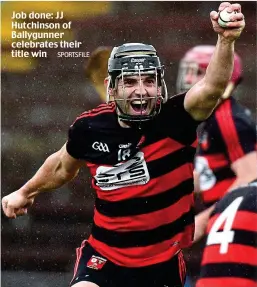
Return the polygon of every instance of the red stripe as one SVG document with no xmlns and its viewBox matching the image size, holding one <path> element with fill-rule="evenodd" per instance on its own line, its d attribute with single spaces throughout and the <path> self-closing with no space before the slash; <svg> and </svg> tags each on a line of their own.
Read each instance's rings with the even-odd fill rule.
<svg viewBox="0 0 257 287">
<path fill-rule="evenodd" d="M 213 170 L 230 165 L 229 161 L 228 160 L 224 154 L 224 153 L 220 154 L 206 154 L 203 156 L 199 155 L 196 157 L 204 157 L 208 162 L 209 167 Z"/>
<path fill-rule="evenodd" d="M 192 147 L 196 148 L 198 144 L 198 139 L 197 139 L 191 144 L 191 148 Z"/>
<path fill-rule="evenodd" d="M 175 187 L 184 181 L 188 179 L 192 178 L 192 170 L 190 164 L 184 164 L 184 165 L 164 175 L 157 178 L 151 179 L 148 183 L 144 185 L 130 186 L 113 190 L 111 192 L 102 190 L 92 182 L 93 187 L 97 192 L 97 196 L 101 199 L 109 201 L 116 201 L 128 199 L 138 197 L 142 197 L 154 195 L 158 194 Z M 92 167 L 91 170 L 92 173 Z"/>
<path fill-rule="evenodd" d="M 81 245 L 81 247 L 77 248 L 76 251 L 76 257 L 77 257 L 74 269 L 74 274 L 72 279 L 71 282 L 73 281 L 76 275 L 78 268 L 79 262 L 81 258 L 83 249 L 85 246 L 87 242 L 87 240 L 84 240 Z"/>
<path fill-rule="evenodd" d="M 215 114 L 224 141 L 226 143 L 227 149 L 231 162 L 235 161 L 243 156 L 244 156 L 244 152 L 241 146 L 235 125 L 232 115 L 231 101 L 227 100 L 218 108 Z"/>
<path fill-rule="evenodd" d="M 115 105 L 113 102 L 109 104 L 103 103 L 105 104 L 101 104 L 95 108 L 94 108 L 90 110 L 86 112 L 88 113 L 94 113 L 100 111 L 104 109 L 109 109 L 115 107 Z"/>
<path fill-rule="evenodd" d="M 227 179 L 217 182 L 214 187 L 208 190 L 206 190 L 202 191 L 202 198 L 205 203 L 217 201 L 221 199 L 226 193 L 231 185 L 232 185 L 236 178 L 230 178 L 228 179 Z"/>
<path fill-rule="evenodd" d="M 178 150 L 184 147 L 185 146 L 176 141 L 170 138 L 166 138 L 159 141 L 145 147 L 140 150 L 144 153 L 145 160 L 147 161 L 147 162 L 161 158 Z"/>
<path fill-rule="evenodd" d="M 256 225 L 257 219 L 257 214 L 252 212 L 246 211 L 242 211 L 238 210 L 234 219 L 233 224 L 233 229 L 241 229 L 243 230 L 257 232 L 257 223 Z M 207 229 L 207 233 L 209 233 L 210 230 L 216 219 L 218 218 L 219 214 L 217 214 L 210 218 Z M 219 230 L 222 230 L 223 228 L 223 224 L 222 224 Z"/>
<path fill-rule="evenodd" d="M 186 270 L 187 272 L 186 267 L 186 265 L 183 254 L 182 252 L 182 257 L 183 261 L 181 262 L 183 262 L 184 272 L 184 280 L 183 284 L 185 284 L 186 276 Z"/>
<path fill-rule="evenodd" d="M 183 269 L 181 261 L 181 258 L 178 254 L 178 260 L 179 274 L 181 283 L 183 283 L 183 274 L 182 267 Z"/>
<path fill-rule="evenodd" d="M 230 277 L 229 274 L 229 269 L 228 272 L 228 277 L 210 278 L 201 278 L 197 281 L 196 286 L 197 287 L 256 287 L 257 285 L 255 281 L 249 279 L 237 277 Z"/>
<path fill-rule="evenodd" d="M 186 284 L 185 283 L 186 272 L 185 265 L 184 257 L 182 252 L 183 251 L 179 252 L 178 256 L 179 268 L 179 272 L 182 285 Z"/>
<path fill-rule="evenodd" d="M 93 117 L 99 115 L 99 114 L 108 113 L 112 113 L 115 109 L 115 107 L 111 108 L 104 108 L 101 110 L 95 113 L 87 113 L 83 114 L 80 116 L 75 119 L 77 120 L 83 118 L 89 117 Z"/>
<path fill-rule="evenodd" d="M 122 248 L 111 247 L 97 240 L 91 236 L 88 241 L 103 257 L 105 257 L 114 263 L 121 266 L 132 267 L 141 267 L 150 265 L 155 264 L 166 261 L 173 257 L 180 249 L 180 244 L 174 244 L 175 242 L 179 242 L 183 236 L 183 233 L 179 233 L 172 238 L 166 241 L 156 244 L 144 247 L 140 247 Z"/>
<path fill-rule="evenodd" d="M 97 226 L 102 227 L 109 230 L 119 230 L 119 232 L 132 231 L 150 230 L 158 227 L 162 225 L 168 224 L 176 220 L 186 212 L 189 211 L 192 205 L 192 194 L 183 197 L 172 205 L 166 208 L 150 213 L 132 216 L 121 217 L 117 217 L 113 218 L 105 216 L 100 214 L 96 209 L 94 215 L 94 221 Z"/>
<path fill-rule="evenodd" d="M 234 263 L 245 264 L 256 265 L 257 251 L 256 247 L 253 247 L 244 245 L 236 244 L 230 243 L 232 244 L 229 244 L 228 252 L 223 254 L 220 254 L 220 245 L 210 245 L 206 247 L 204 251 L 201 265 L 204 265 L 210 263 Z"/>
<path fill-rule="evenodd" d="M 183 250 L 183 248 L 187 248 L 191 246 L 193 242 L 193 238 L 195 229 L 195 224 L 193 223 L 190 225 L 186 226 L 185 231 L 184 229 L 184 234 L 180 242 L 180 246 Z"/>
<path fill-rule="evenodd" d="M 103 107 L 112 106 L 110 105 L 115 105 L 115 103 L 113 102 L 108 103 L 110 104 L 104 103 L 103 103 L 99 105 L 98 106 L 96 109 Z"/>
<path fill-rule="evenodd" d="M 86 111 L 81 114 L 80 116 L 94 112 L 105 109 L 112 108 L 112 106 L 106 104 L 102 104 L 97 107 L 93 109 L 89 110 Z"/>
<path fill-rule="evenodd" d="M 210 245 L 206 247 L 205 248 L 201 265 L 204 265 L 210 263 L 233 263 L 244 264 L 257 265 L 256 259 L 257 257 L 257 251 L 256 247 L 247 246 L 245 245 L 236 244 L 230 243 L 232 244 L 229 244 L 228 252 L 223 254 L 220 254 L 220 245 Z"/>
<path fill-rule="evenodd" d="M 90 110 L 85 111 L 78 117 L 80 117 L 84 115 L 99 111 L 106 109 L 108 109 L 113 108 L 113 104 L 109 104 L 109 105 L 105 103 L 103 104 L 101 104 L 95 108 Z"/>
</svg>

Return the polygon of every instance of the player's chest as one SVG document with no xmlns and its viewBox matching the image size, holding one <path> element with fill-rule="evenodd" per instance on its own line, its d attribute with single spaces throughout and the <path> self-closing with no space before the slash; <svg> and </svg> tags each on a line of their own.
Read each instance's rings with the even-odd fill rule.
<svg viewBox="0 0 257 287">
<path fill-rule="evenodd" d="M 88 161 L 97 164 L 109 165 L 113 165 L 128 161 L 134 157 L 142 148 L 144 146 L 153 142 L 154 138 L 151 133 L 143 133 L 139 131 L 122 131 L 122 132 L 105 129 L 105 130 L 98 131 L 94 132 L 90 140 L 88 152 Z"/>
</svg>

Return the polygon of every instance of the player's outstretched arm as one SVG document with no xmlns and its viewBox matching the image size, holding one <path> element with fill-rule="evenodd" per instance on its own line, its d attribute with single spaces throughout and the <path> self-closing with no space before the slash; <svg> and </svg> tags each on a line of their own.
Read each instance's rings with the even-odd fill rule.
<svg viewBox="0 0 257 287">
<path fill-rule="evenodd" d="M 24 185 L 18 190 L 2 198 L 2 207 L 4 212 L 7 217 L 11 218 L 15 218 L 19 215 L 23 215 L 27 213 L 27 208 L 33 204 L 36 195 L 42 192 L 58 188 L 64 184 L 68 182 L 77 175 L 80 168 L 83 164 L 83 161 L 75 159 L 68 154 L 66 150 L 66 143 L 60 150 L 48 157 L 44 163 L 33 177 Z"/>
<path fill-rule="evenodd" d="M 226 9 L 230 15 L 229 18 L 230 22 L 227 23 L 225 29 L 218 24 L 219 13 L 213 10 L 210 15 L 214 31 L 218 34 L 218 39 L 215 50 L 206 72 L 205 77 L 194 85 L 187 93 L 184 104 L 186 109 L 195 120 L 204 120 L 209 117 L 223 93 L 227 85 L 232 74 L 233 68 L 234 46 L 236 39 L 238 39 L 245 26 L 244 16 L 241 12 L 241 7 L 239 3 L 231 4 L 228 2 L 222 2 L 219 7 L 219 11 Z"/>
</svg>

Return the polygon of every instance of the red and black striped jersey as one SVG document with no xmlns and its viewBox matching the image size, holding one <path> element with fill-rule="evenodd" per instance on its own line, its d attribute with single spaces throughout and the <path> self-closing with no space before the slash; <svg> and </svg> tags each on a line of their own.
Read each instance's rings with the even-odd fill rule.
<svg viewBox="0 0 257 287">
<path fill-rule="evenodd" d="M 96 197 L 93 227 L 89 242 L 98 252 L 116 264 L 131 267 L 145 266 L 168 260 L 182 248 L 191 245 L 194 229 L 193 194 L 192 196 L 193 186 L 192 173 L 195 148 L 191 146 L 196 139 L 196 129 L 199 122 L 194 121 L 184 108 L 184 94 L 172 98 L 164 105 L 159 115 L 152 120 L 144 123 L 140 128 L 123 128 L 118 124 L 115 104 L 103 105 L 96 109 L 79 116 L 69 130 L 69 138 L 67 144 L 67 151 L 74 158 L 85 160 L 93 178 L 92 184 L 96 192 Z"/>
<path fill-rule="evenodd" d="M 199 175 L 199 186 L 202 193 L 203 200 L 208 207 L 219 200 L 229 188 L 236 178 L 235 174 L 231 168 L 231 164 L 240 158 L 256 149 L 256 130 L 254 122 L 251 118 L 249 110 L 238 104 L 234 98 L 229 98 L 223 102 L 209 118 L 199 127 L 198 140 L 198 146 L 195 161 L 195 168 Z"/>
<path fill-rule="evenodd" d="M 217 203 L 208 223 L 207 234 L 208 234 L 201 264 L 201 271 L 199 280 L 197 282 L 196 287 L 257 287 L 257 183 L 255 182 L 247 186 L 236 189 L 227 194 L 222 200 Z"/>
</svg>

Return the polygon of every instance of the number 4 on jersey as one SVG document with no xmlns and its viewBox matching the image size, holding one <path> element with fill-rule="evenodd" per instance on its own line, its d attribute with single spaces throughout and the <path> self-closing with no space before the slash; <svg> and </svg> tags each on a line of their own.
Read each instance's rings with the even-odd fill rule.
<svg viewBox="0 0 257 287">
<path fill-rule="evenodd" d="M 243 197 L 242 196 L 235 199 L 219 216 L 214 223 L 211 229 L 207 239 L 207 245 L 221 244 L 220 245 L 220 254 L 224 254 L 228 252 L 228 245 L 233 242 L 235 232 L 232 230 L 232 225 L 236 215 L 236 213 L 243 199 Z M 224 222 L 224 226 L 223 230 L 219 231 L 218 231 L 223 224 Z"/>
</svg>

